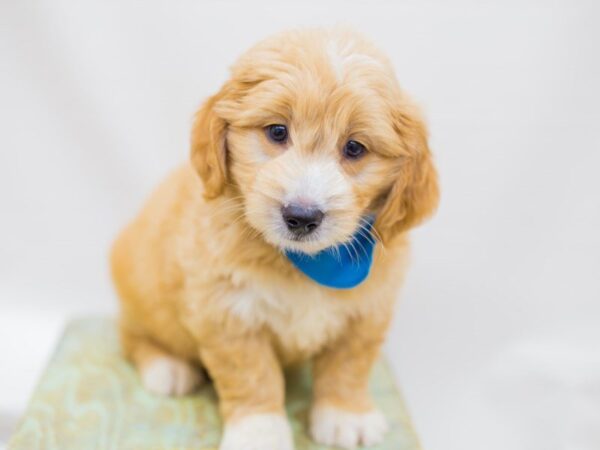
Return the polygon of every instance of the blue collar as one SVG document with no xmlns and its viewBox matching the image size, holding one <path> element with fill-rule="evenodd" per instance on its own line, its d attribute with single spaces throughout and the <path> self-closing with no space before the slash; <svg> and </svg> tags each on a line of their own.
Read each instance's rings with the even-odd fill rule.
<svg viewBox="0 0 600 450">
<path fill-rule="evenodd" d="M 314 255 L 310 255 L 300 252 L 289 250 L 284 253 L 294 266 L 307 276 L 317 283 L 327 287 L 341 289 L 350 289 L 362 283 L 369 274 L 373 259 L 373 253 L 375 245 L 375 241 L 370 232 L 374 219 L 368 216 L 365 229 L 360 229 L 353 235 L 351 239 L 343 244 L 327 248 Z"/>
</svg>

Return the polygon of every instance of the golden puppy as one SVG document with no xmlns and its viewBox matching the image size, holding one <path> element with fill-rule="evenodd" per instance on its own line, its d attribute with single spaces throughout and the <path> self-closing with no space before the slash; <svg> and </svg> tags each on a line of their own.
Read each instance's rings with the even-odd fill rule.
<svg viewBox="0 0 600 450">
<path fill-rule="evenodd" d="M 382 345 L 405 269 L 408 230 L 426 218 L 436 207 L 439 192 L 423 123 L 399 87 L 389 61 L 364 38 L 346 29 L 294 31 L 273 36 L 246 52 L 233 67 L 230 78 L 217 94 L 207 100 L 196 116 L 192 132 L 191 162 L 178 169 L 161 184 L 139 215 L 121 234 L 112 251 L 112 272 L 122 304 L 121 336 L 125 352 L 137 367 L 145 387 L 160 394 L 181 395 L 192 391 L 201 381 L 201 365 L 214 380 L 225 425 L 221 450 L 288 450 L 294 448 L 285 415 L 283 367 L 312 358 L 315 390 L 309 428 L 316 442 L 348 448 L 381 442 L 386 430 L 386 421 L 371 402 L 367 386 L 369 371 Z M 328 288 L 306 275 L 291 262 L 290 251 L 311 256 L 333 248 L 346 249 L 355 235 L 377 239 L 369 276 L 352 289 Z M 369 217 L 376 218 L 372 231 L 366 223 Z M 355 259 L 361 259 L 361 250 L 354 248 Z"/>
</svg>

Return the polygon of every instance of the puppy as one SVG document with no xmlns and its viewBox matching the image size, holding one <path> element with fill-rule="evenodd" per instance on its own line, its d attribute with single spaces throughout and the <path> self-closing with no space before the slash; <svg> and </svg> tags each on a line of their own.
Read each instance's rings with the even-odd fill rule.
<svg viewBox="0 0 600 450">
<path fill-rule="evenodd" d="M 423 122 L 398 85 L 388 59 L 361 36 L 345 29 L 311 30 L 284 32 L 259 43 L 239 59 L 221 90 L 205 102 L 195 117 L 191 141 L 191 160 L 161 183 L 141 212 L 118 237 L 111 255 L 112 273 L 122 305 L 120 328 L 123 349 L 140 373 L 145 388 L 163 395 L 185 395 L 202 383 L 201 366 L 210 374 L 218 393 L 225 428 L 220 450 L 290 450 L 294 446 L 284 410 L 284 367 L 311 359 L 314 382 L 313 400 L 309 426 L 312 437 L 318 443 L 346 448 L 381 443 L 386 431 L 386 421 L 371 400 L 367 386 L 369 374 L 385 336 L 405 270 L 408 249 L 407 232 L 433 212 L 438 200 L 438 185 Z M 320 266 L 302 267 L 327 253 L 334 266 L 332 284 L 320 277 Z M 335 279 L 359 267 L 367 267 L 360 279 L 335 285 Z"/>
</svg>

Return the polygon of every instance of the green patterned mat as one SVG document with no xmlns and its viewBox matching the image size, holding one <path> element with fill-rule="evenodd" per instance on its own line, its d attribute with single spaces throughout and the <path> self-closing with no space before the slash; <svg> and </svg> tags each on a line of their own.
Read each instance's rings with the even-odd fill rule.
<svg viewBox="0 0 600 450">
<path fill-rule="evenodd" d="M 217 412 L 216 395 L 211 385 L 207 385 L 194 395 L 177 399 L 158 397 L 144 390 L 133 367 L 121 356 L 114 322 L 106 319 L 84 319 L 70 323 L 31 400 L 28 408 L 8 446 L 8 450 L 192 450 L 217 449 L 220 437 L 221 423 Z M 416 450 L 420 448 L 408 415 L 387 365 L 380 361 L 374 369 L 371 381 L 371 389 L 376 402 L 388 419 L 391 429 L 385 442 L 371 450 Z M 310 378 L 306 369 L 287 379 L 287 412 L 293 426 L 296 450 L 328 450 L 329 448 L 314 444 L 307 434 L 306 428 L 310 396 Z"/>
</svg>

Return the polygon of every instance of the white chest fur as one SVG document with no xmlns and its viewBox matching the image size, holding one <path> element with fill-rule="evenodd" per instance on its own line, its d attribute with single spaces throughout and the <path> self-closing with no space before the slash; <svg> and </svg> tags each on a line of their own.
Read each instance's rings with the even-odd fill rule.
<svg viewBox="0 0 600 450">
<path fill-rule="evenodd" d="M 239 272 L 233 279 L 235 288 L 224 303 L 229 311 L 240 319 L 249 327 L 268 327 L 276 337 L 284 354 L 300 354 L 308 356 L 319 350 L 324 343 L 332 339 L 341 331 L 351 310 L 346 302 L 341 301 L 326 290 L 309 281 L 296 284 L 274 280 L 262 283 Z"/>
</svg>

